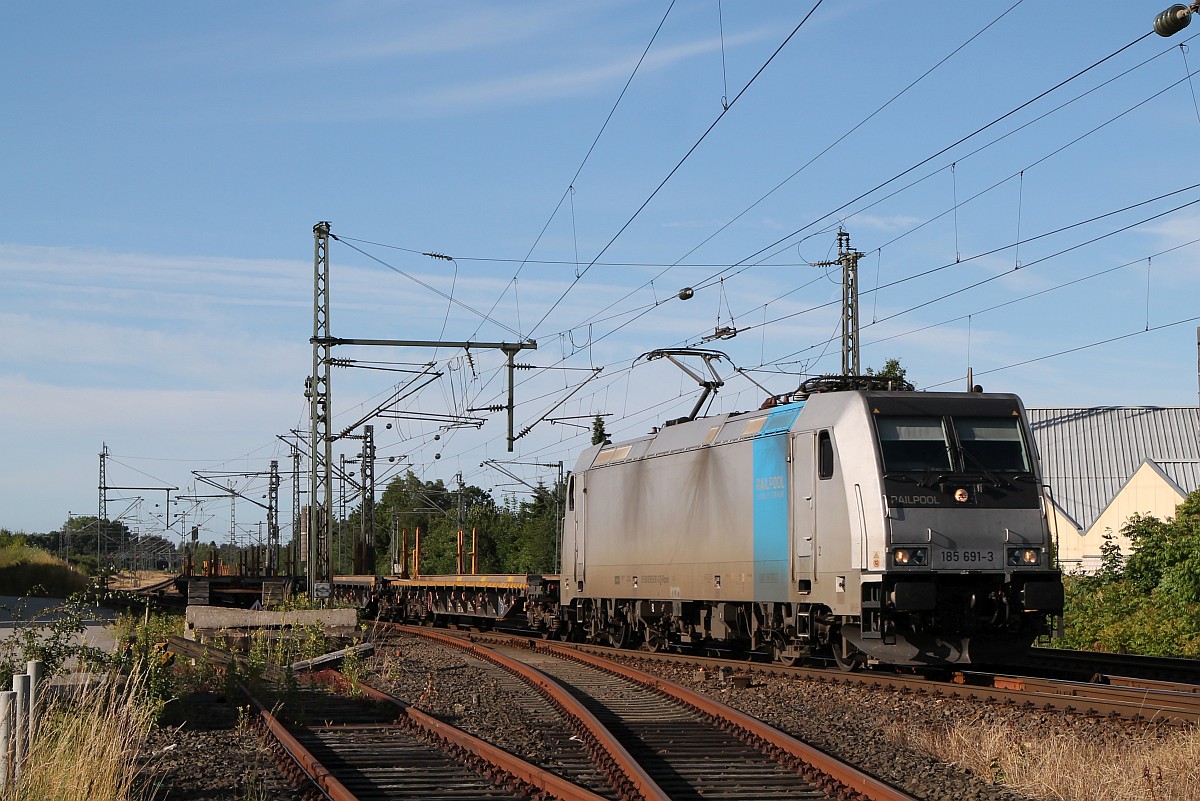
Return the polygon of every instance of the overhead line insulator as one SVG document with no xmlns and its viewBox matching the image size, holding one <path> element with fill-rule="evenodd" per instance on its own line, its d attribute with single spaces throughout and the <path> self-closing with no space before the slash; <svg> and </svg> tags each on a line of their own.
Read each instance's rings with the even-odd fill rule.
<svg viewBox="0 0 1200 801">
<path fill-rule="evenodd" d="M 1160 13 L 1155 17 L 1153 26 L 1155 33 L 1163 37 L 1169 37 L 1182 30 L 1190 24 L 1191 16 L 1195 9 L 1181 4 L 1175 4 Z"/>
</svg>

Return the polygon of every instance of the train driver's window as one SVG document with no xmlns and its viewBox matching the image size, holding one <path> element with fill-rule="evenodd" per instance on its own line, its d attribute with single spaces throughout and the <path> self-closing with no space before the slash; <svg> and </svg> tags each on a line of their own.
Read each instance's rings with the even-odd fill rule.
<svg viewBox="0 0 1200 801">
<path fill-rule="evenodd" d="M 567 481 L 567 488 L 566 492 L 567 498 L 567 505 L 568 511 L 574 511 L 574 475 L 569 473 Z"/>
<path fill-rule="evenodd" d="M 833 476 L 834 470 L 834 451 L 829 431 L 821 431 L 818 436 L 818 475 L 821 480 L 829 479 Z"/>
<path fill-rule="evenodd" d="M 1030 466 L 1017 418 L 975 418 L 955 417 L 954 422 L 955 430 L 964 455 L 966 470 L 977 469 L 1010 472 L 1030 472 Z"/>
<path fill-rule="evenodd" d="M 907 471 L 951 470 L 949 443 L 940 417 L 889 417 L 879 416 L 877 420 L 877 427 L 884 463 L 884 472 Z"/>
</svg>

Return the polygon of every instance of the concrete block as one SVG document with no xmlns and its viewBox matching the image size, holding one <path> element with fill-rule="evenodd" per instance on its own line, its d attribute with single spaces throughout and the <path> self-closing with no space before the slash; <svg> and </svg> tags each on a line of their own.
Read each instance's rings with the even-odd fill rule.
<svg viewBox="0 0 1200 801">
<path fill-rule="evenodd" d="M 203 640 L 208 634 L 223 630 L 231 631 L 276 630 L 305 626 L 320 625 L 329 635 L 349 637 L 354 634 L 357 623 L 357 612 L 354 608 L 314 610 L 302 610 L 285 612 L 273 611 L 256 611 L 225 607 L 190 605 L 186 608 L 184 638 L 192 640 Z"/>
</svg>

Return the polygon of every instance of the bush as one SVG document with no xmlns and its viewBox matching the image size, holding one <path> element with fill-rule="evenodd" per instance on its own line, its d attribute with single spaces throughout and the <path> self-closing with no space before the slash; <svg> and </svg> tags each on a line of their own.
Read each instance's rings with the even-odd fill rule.
<svg viewBox="0 0 1200 801">
<path fill-rule="evenodd" d="M 1177 509 L 1175 518 L 1164 521 L 1152 516 L 1134 515 L 1121 531 L 1133 543 L 1133 553 L 1125 559 L 1108 546 L 1101 570 L 1091 576 L 1069 576 L 1065 578 L 1066 604 L 1063 646 L 1077 649 L 1162 656 L 1200 656 L 1200 490 L 1196 490 Z"/>
</svg>

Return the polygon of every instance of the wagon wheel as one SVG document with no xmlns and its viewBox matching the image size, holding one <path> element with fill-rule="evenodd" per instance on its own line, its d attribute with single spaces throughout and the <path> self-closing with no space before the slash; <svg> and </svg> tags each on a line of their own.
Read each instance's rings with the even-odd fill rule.
<svg viewBox="0 0 1200 801">
<path fill-rule="evenodd" d="M 630 642 L 631 632 L 631 625 L 623 619 L 610 621 L 607 628 L 607 634 L 609 645 L 615 648 L 624 648 L 628 646 Z"/>
<path fill-rule="evenodd" d="M 650 652 L 655 653 L 665 650 L 667 646 L 666 638 L 661 634 L 648 626 L 645 629 L 644 641 L 640 649 Z"/>
</svg>

